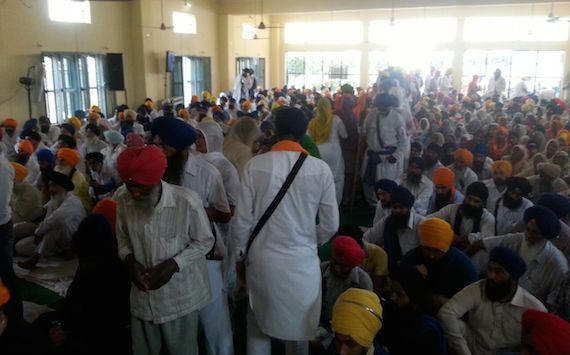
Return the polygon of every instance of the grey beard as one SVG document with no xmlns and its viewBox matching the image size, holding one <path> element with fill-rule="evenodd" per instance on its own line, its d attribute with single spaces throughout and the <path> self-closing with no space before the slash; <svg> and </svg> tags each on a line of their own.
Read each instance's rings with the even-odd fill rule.
<svg viewBox="0 0 570 355">
<path fill-rule="evenodd" d="M 52 194 L 50 197 L 50 201 L 52 201 L 52 204 L 54 208 L 54 210 L 60 207 L 64 200 L 67 194 L 68 193 L 64 192 L 62 193 Z"/>
<path fill-rule="evenodd" d="M 161 192 L 161 184 L 157 184 L 153 189 L 150 194 L 141 200 L 133 200 L 134 202 L 135 214 L 146 220 L 150 220 L 154 212 L 155 207 L 159 200 Z"/>
</svg>

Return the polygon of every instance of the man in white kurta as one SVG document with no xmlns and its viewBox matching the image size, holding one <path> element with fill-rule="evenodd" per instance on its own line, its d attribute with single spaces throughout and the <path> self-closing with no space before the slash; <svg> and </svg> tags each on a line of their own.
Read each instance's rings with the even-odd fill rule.
<svg viewBox="0 0 570 355">
<path fill-rule="evenodd" d="M 491 98 L 497 98 L 501 99 L 504 95 L 507 88 L 507 84 L 505 79 L 500 75 L 502 74 L 500 69 L 496 69 L 493 77 L 489 81 L 488 85 L 487 90 L 483 96 L 484 99 Z"/>
<path fill-rule="evenodd" d="M 365 120 L 362 133 L 364 136 L 367 147 L 363 163 L 362 173 L 364 182 L 363 187 L 366 199 L 371 205 L 375 205 L 375 196 L 373 186 L 375 182 L 383 178 L 393 180 L 395 180 L 404 173 L 404 160 L 405 156 L 404 152 L 408 149 L 408 141 L 403 119 L 397 111 L 392 109 L 395 101 L 391 95 L 383 93 L 376 96 L 375 101 L 375 108 L 368 115 Z"/>
<path fill-rule="evenodd" d="M 419 157 L 410 158 L 407 174 L 397 179 L 396 183 L 407 188 L 415 197 L 414 211 L 423 216 L 427 214 L 428 207 L 434 188 L 433 182 L 428 177 L 423 174 L 424 164 L 423 159 Z"/>
<path fill-rule="evenodd" d="M 321 280 L 320 263 L 317 254 L 317 246 L 329 240 L 338 229 L 339 217 L 333 176 L 327 164 L 321 160 L 308 156 L 283 199 L 251 245 L 246 262 L 246 276 L 249 293 L 248 336 L 247 343 L 249 355 L 269 355 L 271 351 L 270 337 L 286 340 L 286 354 L 309 354 L 307 341 L 314 338 L 318 327 L 321 309 Z M 245 166 L 236 213 L 232 221 L 232 234 L 237 255 L 243 255 L 251 232 L 280 189 L 301 153 L 307 154 L 299 143 L 307 130 L 307 121 L 303 112 L 295 108 L 284 108 L 278 111 L 276 121 L 276 134 L 279 139 L 270 152 L 253 157 Z M 318 215 L 318 226 L 314 223 Z"/>
</svg>

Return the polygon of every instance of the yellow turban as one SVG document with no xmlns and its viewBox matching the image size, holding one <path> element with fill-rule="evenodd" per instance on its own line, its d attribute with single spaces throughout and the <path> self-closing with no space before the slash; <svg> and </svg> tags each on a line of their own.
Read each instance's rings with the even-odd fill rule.
<svg viewBox="0 0 570 355">
<path fill-rule="evenodd" d="M 91 108 L 92 111 L 99 113 L 101 113 L 101 110 L 99 106 L 95 105 L 94 104 Z"/>
<path fill-rule="evenodd" d="M 205 90 L 203 92 L 202 90 L 201 97 L 204 98 L 202 99 L 207 101 L 209 100 L 211 96 L 210 92 L 209 92 Z"/>
<path fill-rule="evenodd" d="M 498 160 L 493 163 L 491 167 L 491 171 L 494 173 L 495 171 L 500 170 L 504 173 L 506 177 L 510 177 L 512 174 L 512 166 L 509 161 L 503 160 Z"/>
<path fill-rule="evenodd" d="M 78 130 L 80 129 L 82 124 L 80 119 L 74 116 L 73 115 L 70 119 L 69 117 L 69 123 L 73 125 L 74 126 L 76 130 Z"/>
<path fill-rule="evenodd" d="M 4 306 L 9 300 L 10 298 L 10 294 L 9 290 L 5 287 L 3 283 L 0 280 L 0 307 Z"/>
<path fill-rule="evenodd" d="M 98 121 L 101 117 L 97 112 L 90 112 L 87 118 L 91 123 L 92 119 L 94 121 Z"/>
<path fill-rule="evenodd" d="M 18 163 L 13 162 L 11 163 L 14 169 L 15 173 L 15 181 L 17 182 L 21 182 L 25 179 L 28 174 L 28 171 L 26 167 Z"/>
<path fill-rule="evenodd" d="M 354 288 L 350 288 L 339 296 L 333 308 L 332 323 L 332 328 L 334 332 L 351 337 L 360 345 L 366 348 L 370 348 L 376 335 L 382 326 L 382 308 L 378 296 L 374 293 L 370 291 Z"/>
<path fill-rule="evenodd" d="M 454 237 L 454 233 L 448 222 L 438 218 L 429 218 L 420 223 L 418 229 L 419 237 L 421 245 L 427 247 L 439 250 L 446 253 L 449 249 Z"/>
</svg>

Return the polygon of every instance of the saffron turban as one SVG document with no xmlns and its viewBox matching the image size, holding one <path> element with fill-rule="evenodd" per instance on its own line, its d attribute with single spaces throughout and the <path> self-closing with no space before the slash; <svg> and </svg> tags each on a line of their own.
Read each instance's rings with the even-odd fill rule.
<svg viewBox="0 0 570 355">
<path fill-rule="evenodd" d="M 101 110 L 99 106 L 95 105 L 94 104 L 91 108 L 92 111 L 97 113 L 101 113 Z"/>
<path fill-rule="evenodd" d="M 43 148 L 36 152 L 36 155 L 38 162 L 44 161 L 45 162 L 52 163 L 54 162 L 56 158 L 52 151 L 46 148 Z"/>
<path fill-rule="evenodd" d="M 165 144 L 179 151 L 185 150 L 195 142 L 197 137 L 197 132 L 190 124 L 180 119 L 164 117 L 159 117 L 153 121 L 151 131 L 152 135 L 154 136 L 158 135 L 163 142 Z"/>
<path fill-rule="evenodd" d="M 92 214 L 99 214 L 103 215 L 108 222 L 111 227 L 112 231 L 115 232 L 117 202 L 110 198 L 104 198 L 97 203 L 92 210 Z"/>
<path fill-rule="evenodd" d="M 453 191 L 455 190 L 455 175 L 453 171 L 445 167 L 441 167 L 434 170 L 432 176 L 433 181 L 434 185 L 442 185 L 447 187 Z"/>
<path fill-rule="evenodd" d="M 199 102 L 199 97 L 196 95 L 192 95 L 191 99 L 191 103 L 194 103 Z"/>
<path fill-rule="evenodd" d="M 411 209 L 414 204 L 415 198 L 413 194 L 406 188 L 402 186 L 397 186 L 390 194 L 390 199 L 393 204 L 399 204 L 406 208 Z"/>
<path fill-rule="evenodd" d="M 22 140 L 18 145 L 18 150 L 24 152 L 28 154 L 26 155 L 32 155 L 34 151 L 34 149 L 33 145 L 30 141 L 26 139 L 27 140 Z"/>
<path fill-rule="evenodd" d="M 479 181 L 477 181 L 472 183 L 467 187 L 465 196 L 467 197 L 467 196 L 471 195 L 480 198 L 485 206 L 489 195 L 488 189 L 485 184 Z"/>
<path fill-rule="evenodd" d="M 504 160 L 497 160 L 492 164 L 491 169 L 492 172 L 501 171 L 506 175 L 504 176 L 510 177 L 512 174 L 512 166 L 508 161 Z"/>
<path fill-rule="evenodd" d="M 67 148 L 60 148 L 57 152 L 57 159 L 63 160 L 65 162 L 71 166 L 75 167 L 80 161 L 80 155 L 78 151 L 73 149 Z"/>
<path fill-rule="evenodd" d="M 427 247 L 439 250 L 446 253 L 449 249 L 453 240 L 454 233 L 448 222 L 438 218 L 429 218 L 420 223 L 418 227 L 418 232 L 421 245 Z"/>
<path fill-rule="evenodd" d="M 131 146 L 140 147 L 144 147 L 145 143 L 144 144 L 144 139 L 139 135 L 133 132 L 131 132 L 127 134 L 127 138 L 126 140 L 130 147 Z"/>
<path fill-rule="evenodd" d="M 507 136 L 508 134 L 508 129 L 506 127 L 500 126 L 498 128 L 497 126 L 496 132 L 497 136 L 499 134 Z"/>
<path fill-rule="evenodd" d="M 558 165 L 551 163 L 539 163 L 537 167 L 539 173 L 542 172 L 548 176 L 552 178 L 557 178 L 559 177 L 561 173 L 561 169 Z"/>
<path fill-rule="evenodd" d="M 308 125 L 308 121 L 303 111 L 297 108 L 288 107 L 280 109 L 277 113 L 275 121 L 275 125 L 276 137 L 282 137 L 291 136 L 297 140 L 301 140 L 304 136 L 307 130 Z"/>
<path fill-rule="evenodd" d="M 153 145 L 142 147 L 132 147 L 128 148 L 121 153 L 117 160 L 117 170 L 121 178 L 125 182 L 132 182 L 143 185 L 154 185 L 160 182 L 166 168 L 166 158 L 162 152 L 158 147 Z"/>
<path fill-rule="evenodd" d="M 108 130 L 104 132 L 104 136 L 107 142 L 111 144 L 117 145 L 123 143 L 124 141 L 124 137 L 122 134 L 117 131 L 113 130 Z"/>
<path fill-rule="evenodd" d="M 545 207 L 539 206 L 532 206 L 525 210 L 523 217 L 526 226 L 526 224 L 533 219 L 536 223 L 542 235 L 547 239 L 552 239 L 557 237 L 560 233 L 561 227 L 559 219 L 555 213 L 549 209 Z"/>
<path fill-rule="evenodd" d="M 206 91 L 202 91 L 201 96 L 203 99 L 204 100 L 209 100 L 211 96 L 210 92 L 209 92 L 205 90 Z"/>
<path fill-rule="evenodd" d="M 69 123 L 77 130 L 81 128 L 82 124 L 79 118 L 78 118 L 74 116 L 69 119 Z"/>
<path fill-rule="evenodd" d="M 18 124 L 17 120 L 16 120 L 12 118 L 8 118 L 4 120 L 3 125 L 4 127 L 15 128 L 19 125 Z"/>
<path fill-rule="evenodd" d="M 552 193 L 542 193 L 537 201 L 537 205 L 539 205 L 548 208 L 556 214 L 558 218 L 563 218 L 570 214 L 570 201 L 566 198 L 560 195 Z"/>
<path fill-rule="evenodd" d="M 379 189 L 390 194 L 398 187 L 397 183 L 395 181 L 387 179 L 382 179 L 375 182 L 375 189 L 377 190 Z"/>
<path fill-rule="evenodd" d="M 523 338 L 532 346 L 532 350 L 538 355 L 562 355 L 567 354 L 570 347 L 570 324 L 564 320 L 553 314 L 535 310 L 528 310 L 523 313 L 522 320 L 522 328 Z"/>
<path fill-rule="evenodd" d="M 15 181 L 17 182 L 21 182 L 25 179 L 28 174 L 28 171 L 26 167 L 18 163 L 13 162 L 11 163 L 14 169 L 15 175 Z"/>
<path fill-rule="evenodd" d="M 353 339 L 360 345 L 367 349 L 372 346 L 374 338 L 382 326 L 382 308 L 378 296 L 373 292 L 361 289 L 351 288 L 341 294 L 338 298 L 333 308 L 332 323 L 332 328 L 335 333 L 349 336 Z"/>
<path fill-rule="evenodd" d="M 247 111 L 251 110 L 252 106 L 252 103 L 251 102 L 246 100 L 246 101 L 243 102 L 242 106 L 243 110 Z"/>
<path fill-rule="evenodd" d="M 361 265 L 365 257 L 365 253 L 361 246 L 353 238 L 346 236 L 338 236 L 333 239 L 332 248 L 333 258 L 344 264 L 349 266 L 354 267 Z"/>
<path fill-rule="evenodd" d="M 70 178 L 66 175 L 62 173 L 56 172 L 54 171 L 49 174 L 48 179 L 48 180 L 57 185 L 63 188 L 68 191 L 72 191 L 75 187 L 73 183 Z"/>
<path fill-rule="evenodd" d="M 506 270 L 514 280 L 518 280 L 526 271 L 526 264 L 524 260 L 514 251 L 508 248 L 499 246 L 491 249 L 489 260 L 498 264 Z"/>
<path fill-rule="evenodd" d="M 190 116 L 187 110 L 183 108 L 178 111 L 178 116 L 186 120 L 187 120 L 191 117 Z"/>
<path fill-rule="evenodd" d="M 10 293 L 7 287 L 0 281 L 0 307 L 1 307 L 8 303 L 8 302 L 10 298 Z"/>
<path fill-rule="evenodd" d="M 460 160 L 458 159 L 463 159 L 466 165 L 470 167 L 472 166 L 473 162 L 473 155 L 469 150 L 462 148 L 459 149 L 454 152 L 454 157 L 455 161 Z"/>
<path fill-rule="evenodd" d="M 96 112 L 91 112 L 87 117 L 88 121 L 94 120 L 97 121 L 99 120 L 101 116 Z"/>
</svg>

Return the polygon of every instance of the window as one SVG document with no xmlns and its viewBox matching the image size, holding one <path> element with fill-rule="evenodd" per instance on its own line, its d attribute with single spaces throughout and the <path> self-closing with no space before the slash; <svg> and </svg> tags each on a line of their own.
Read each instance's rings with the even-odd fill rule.
<svg viewBox="0 0 570 355">
<path fill-rule="evenodd" d="M 291 87 L 300 88 L 304 87 L 320 89 L 324 86 L 335 90 L 346 82 L 356 87 L 360 86 L 360 63 L 361 53 L 357 51 L 345 51 L 343 52 L 290 52 L 286 53 L 286 72 L 287 86 Z"/>
<path fill-rule="evenodd" d="M 421 36 L 421 42 L 426 43 L 447 43 L 455 41 L 456 37 L 457 20 L 454 18 L 422 18 L 420 19 L 396 19 L 394 24 L 390 26 L 390 21 L 386 20 L 382 20 L 370 21 L 369 28 L 369 42 L 377 44 L 386 44 L 407 43 L 418 44 L 418 36 Z"/>
<path fill-rule="evenodd" d="M 192 95 L 200 95 L 203 90 L 211 91 L 211 61 L 209 57 L 181 56 L 176 56 L 172 80 L 172 97 L 183 97 L 186 105 L 190 103 Z"/>
<path fill-rule="evenodd" d="M 465 42 L 512 42 L 516 41 L 527 42 L 554 42 L 567 41 L 570 25 L 567 21 L 547 22 L 544 17 L 468 17 L 465 19 L 464 34 L 463 33 Z"/>
<path fill-rule="evenodd" d="M 83 23 L 91 24 L 90 1 L 62 0 L 48 0 L 48 12 L 50 20 L 60 22 Z"/>
<path fill-rule="evenodd" d="M 503 76 L 507 82 L 507 95 L 509 95 L 517 84 L 521 81 L 523 77 L 528 77 L 527 86 L 529 91 L 539 93 L 545 90 L 553 90 L 557 95 L 560 91 L 565 59 L 565 51 L 522 51 L 500 50 L 491 51 L 479 50 L 467 50 L 464 55 L 462 84 L 465 88 L 471 80 L 473 75 L 478 75 L 482 87 L 484 92 L 489 80 L 497 68 L 501 70 Z"/>
<path fill-rule="evenodd" d="M 192 34 L 197 34 L 197 28 L 196 17 L 193 15 L 180 12 L 173 12 L 172 15 L 173 31 L 177 33 Z"/>
<path fill-rule="evenodd" d="M 285 24 L 285 44 L 357 44 L 363 42 L 363 23 L 359 21 L 335 21 L 333 22 L 294 22 Z"/>
<path fill-rule="evenodd" d="M 242 39 L 251 40 L 254 38 L 256 31 L 255 32 L 256 29 L 254 25 L 249 23 L 246 23 L 242 24 Z"/>
<path fill-rule="evenodd" d="M 46 111 L 55 123 L 61 123 L 73 114 L 78 109 L 86 109 L 96 104 L 106 113 L 106 93 L 103 67 L 104 63 L 104 55 L 98 55 L 75 53 L 54 53 L 44 55 L 43 59 L 45 68 L 45 85 Z"/>
<path fill-rule="evenodd" d="M 236 60 L 236 76 L 241 74 L 244 69 L 248 68 L 253 70 L 257 82 L 257 86 L 262 86 L 260 87 L 265 88 L 265 58 L 249 57 L 237 57 Z"/>
</svg>

